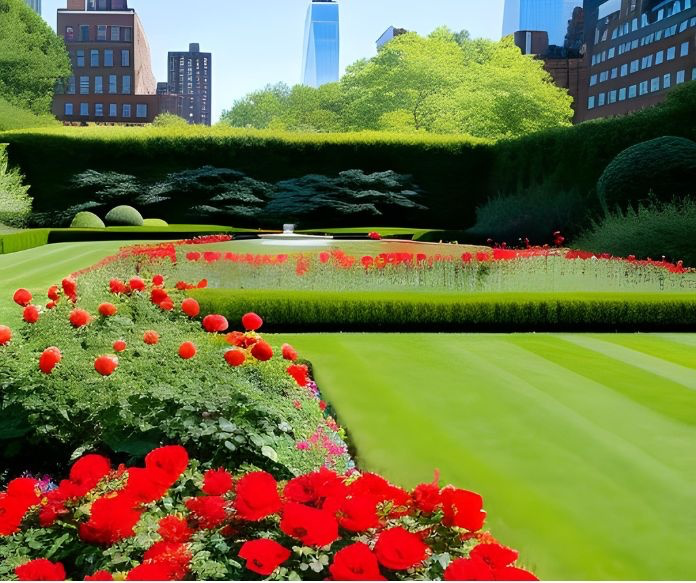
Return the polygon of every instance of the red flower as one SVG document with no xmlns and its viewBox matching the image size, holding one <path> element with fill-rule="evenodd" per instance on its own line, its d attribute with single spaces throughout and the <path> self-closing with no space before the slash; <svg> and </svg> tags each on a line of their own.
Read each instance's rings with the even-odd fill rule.
<svg viewBox="0 0 696 583">
<path fill-rule="evenodd" d="M 29 305 L 32 301 L 33 297 L 30 291 L 24 288 L 20 288 L 15 292 L 13 296 L 13 300 L 20 306 L 25 307 Z"/>
<path fill-rule="evenodd" d="M 172 579 L 172 574 L 171 567 L 165 563 L 151 562 L 153 563 L 148 563 L 142 564 L 130 570 L 126 577 L 126 581 L 167 581 Z"/>
<path fill-rule="evenodd" d="M 358 542 L 344 548 L 336 553 L 329 568 L 332 580 L 337 581 L 383 581 L 387 579 L 381 573 L 377 559 L 366 543 Z"/>
<path fill-rule="evenodd" d="M 395 527 L 381 533 L 375 545 L 374 551 L 380 564 L 392 570 L 406 570 L 416 566 L 423 562 L 427 556 L 428 548 L 416 534 L 411 533 L 400 527 Z"/>
<path fill-rule="evenodd" d="M 225 500 L 219 496 L 204 496 L 189 499 L 185 502 L 186 506 L 194 515 L 198 522 L 199 529 L 213 529 L 219 526 L 227 520 L 227 513 Z"/>
<path fill-rule="evenodd" d="M 46 304 L 46 308 L 50 310 L 52 310 L 56 308 L 57 306 L 57 302 L 53 301 L 51 301 Z"/>
<path fill-rule="evenodd" d="M 322 547 L 330 544 L 338 539 L 338 524 L 335 517 L 331 513 L 300 504 L 289 502 L 283 508 L 280 528 L 286 534 L 301 541 L 304 545 Z"/>
<path fill-rule="evenodd" d="M 51 300 L 55 302 L 57 302 L 60 298 L 60 290 L 59 286 L 55 285 L 53 285 L 48 289 L 47 293 L 47 297 Z"/>
<path fill-rule="evenodd" d="M 162 286 L 164 283 L 164 277 L 160 274 L 156 274 L 152 279 L 153 284 L 156 286 Z"/>
<path fill-rule="evenodd" d="M 197 349 L 194 343 L 190 342 L 183 342 L 179 348 L 178 353 L 182 359 L 187 360 L 192 358 L 197 354 Z"/>
<path fill-rule="evenodd" d="M 11 341 L 12 337 L 12 331 L 9 327 L 4 325 L 0 325 L 0 346 L 5 346 Z"/>
<path fill-rule="evenodd" d="M 392 485 L 382 477 L 375 474 L 366 473 L 351 484 L 350 488 L 352 495 L 365 494 L 374 496 L 381 502 L 391 501 L 396 508 L 406 508 L 410 503 L 410 498 L 409 494 L 400 488 Z"/>
<path fill-rule="evenodd" d="M 145 466 L 148 470 L 159 473 L 172 485 L 176 482 L 187 468 L 189 461 L 188 453 L 184 447 L 175 445 L 158 448 L 149 453 L 145 458 Z"/>
<path fill-rule="evenodd" d="M 188 526 L 188 524 L 186 520 L 173 515 L 162 518 L 159 522 L 158 532 L 164 541 L 182 543 L 188 542 L 194 533 Z"/>
<path fill-rule="evenodd" d="M 490 581 L 494 580 L 494 576 L 493 572 L 488 565 L 479 559 L 467 558 L 469 559 L 459 559 L 452 561 L 446 569 L 443 577 L 445 581 Z"/>
<path fill-rule="evenodd" d="M 199 304 L 195 299 L 191 298 L 187 298 L 182 302 L 181 306 L 182 310 L 188 317 L 192 318 L 197 317 L 200 313 L 200 308 Z"/>
<path fill-rule="evenodd" d="M 90 518 L 88 522 L 79 525 L 79 534 L 81 539 L 89 543 L 99 545 L 112 545 L 121 540 L 129 538 L 134 536 L 134 528 L 140 519 L 141 512 L 133 508 L 133 501 L 126 497 L 117 496 L 113 498 L 101 498 L 95 501 L 91 507 Z"/>
<path fill-rule="evenodd" d="M 160 500 L 171 486 L 172 482 L 167 477 L 156 471 L 140 468 L 128 468 L 128 480 L 125 489 L 120 493 L 137 503 L 146 504 Z"/>
<path fill-rule="evenodd" d="M 196 285 L 197 288 L 199 289 L 203 289 L 207 288 L 208 284 L 208 280 L 206 279 L 201 279 Z"/>
<path fill-rule="evenodd" d="M 202 489 L 204 493 L 213 496 L 222 496 L 231 490 L 233 486 L 233 477 L 224 469 L 221 468 L 217 470 L 209 470 L 205 472 L 203 485 Z"/>
<path fill-rule="evenodd" d="M 39 369 L 45 374 L 51 374 L 54 369 L 62 360 L 62 352 L 56 347 L 49 347 L 41 355 L 39 359 Z"/>
<path fill-rule="evenodd" d="M 32 305 L 28 305 L 23 312 L 23 320 L 28 323 L 35 324 L 39 320 L 40 316 L 40 311 L 36 306 Z"/>
<path fill-rule="evenodd" d="M 381 235 L 377 232 L 370 232 L 368 235 L 368 237 L 372 240 L 380 240 L 382 239 Z"/>
<path fill-rule="evenodd" d="M 163 301 L 159 303 L 160 310 L 161 309 L 165 311 L 172 311 L 174 308 L 174 304 L 170 297 L 167 296 Z"/>
<path fill-rule="evenodd" d="M 19 528 L 26 513 L 30 508 L 39 504 L 40 500 L 37 492 L 35 480 L 27 478 L 19 478 L 10 482 L 5 494 L 0 494 L 0 536 L 8 536 L 15 533 Z"/>
<path fill-rule="evenodd" d="M 70 471 L 69 478 L 72 488 L 69 489 L 70 497 L 82 497 L 97 486 L 101 479 L 111 472 L 111 463 L 106 457 L 95 454 L 91 454 L 82 457 L 73 465 Z M 63 489 L 62 483 L 60 488 Z"/>
<path fill-rule="evenodd" d="M 260 361 L 266 361 L 270 360 L 273 356 L 273 349 L 269 344 L 262 340 L 261 340 L 254 344 L 251 350 L 251 353 L 253 357 Z"/>
<path fill-rule="evenodd" d="M 245 542 L 240 549 L 238 556 L 247 561 L 246 565 L 247 569 L 262 576 L 266 577 L 272 574 L 276 568 L 289 559 L 291 555 L 291 551 L 274 541 L 266 538 Z"/>
<path fill-rule="evenodd" d="M 209 333 L 224 332 L 229 328 L 229 324 L 226 318 L 221 315 L 213 314 L 205 317 L 202 324 L 204 329 Z"/>
<path fill-rule="evenodd" d="M 113 581 L 114 579 L 112 574 L 107 571 L 101 570 L 96 572 L 92 575 L 85 576 L 84 581 Z"/>
<path fill-rule="evenodd" d="M 165 300 L 169 299 L 169 296 L 166 290 L 160 288 L 156 288 L 151 291 L 151 302 L 156 305 L 160 305 Z"/>
<path fill-rule="evenodd" d="M 127 346 L 126 342 L 122 340 L 117 340 L 119 341 L 114 342 L 113 347 L 114 351 L 118 353 L 124 352 L 127 348 Z"/>
<path fill-rule="evenodd" d="M 282 344 L 282 354 L 283 358 L 290 361 L 294 361 L 298 359 L 298 354 L 296 350 L 289 344 Z"/>
<path fill-rule="evenodd" d="M 268 472 L 252 472 L 241 478 L 237 484 L 234 505 L 236 512 L 240 518 L 251 521 L 257 521 L 278 512 L 282 505 L 278 492 L 277 482 Z"/>
<path fill-rule="evenodd" d="M 73 279 L 69 278 L 62 279 L 62 287 L 65 295 L 74 302 L 77 300 L 77 283 Z"/>
<path fill-rule="evenodd" d="M 441 493 L 444 513 L 444 517 L 443 522 L 446 526 L 463 528 L 473 532 L 480 530 L 485 522 L 486 512 L 482 510 L 483 504 L 483 500 L 481 496 L 473 492 L 459 489 L 450 486 L 443 489 Z"/>
<path fill-rule="evenodd" d="M 319 259 L 322 264 L 327 264 L 330 259 L 331 255 L 327 252 L 323 252 L 319 254 Z"/>
<path fill-rule="evenodd" d="M 227 343 L 233 346 L 241 347 L 245 347 L 247 340 L 247 338 L 244 333 L 238 331 L 234 331 L 227 334 L 225 339 Z"/>
<path fill-rule="evenodd" d="M 294 478 L 287 483 L 284 490 L 284 496 L 289 501 L 321 507 L 327 506 L 326 500 L 331 498 L 330 510 L 335 511 L 347 495 L 348 489 L 345 485 L 343 479 L 334 472 L 324 467 L 318 471 Z"/>
<path fill-rule="evenodd" d="M 379 519 L 377 513 L 377 501 L 374 497 L 367 495 L 361 496 L 353 496 L 344 500 L 339 510 L 338 517 L 340 526 L 352 532 L 362 532 L 379 526 Z"/>
<path fill-rule="evenodd" d="M 155 564 L 168 566 L 170 570 L 170 574 L 169 579 L 178 580 L 183 580 L 189 570 L 189 564 L 192 558 L 192 555 L 186 544 L 161 541 L 156 543 L 144 553 L 144 564 Z"/>
<path fill-rule="evenodd" d="M 292 376 L 298 385 L 298 386 L 303 387 L 307 386 L 309 380 L 308 376 L 309 374 L 307 365 L 301 365 L 293 364 L 287 368 L 287 372 Z"/>
<path fill-rule="evenodd" d="M 534 574 L 526 570 L 509 566 L 494 570 L 494 575 L 496 580 L 507 581 L 537 581 L 538 579 Z"/>
<path fill-rule="evenodd" d="M 103 376 L 110 376 L 115 371 L 118 366 L 118 357 L 111 355 L 104 355 L 99 357 L 95 361 L 95 370 Z"/>
<path fill-rule="evenodd" d="M 76 328 L 80 328 L 88 325 L 91 321 L 91 315 L 86 311 L 82 309 L 76 309 L 71 312 L 69 319 L 72 326 Z"/>
<path fill-rule="evenodd" d="M 197 252 L 190 252 L 186 254 L 186 259 L 189 261 L 196 261 L 200 260 L 201 256 L 201 253 Z"/>
<path fill-rule="evenodd" d="M 483 561 L 493 569 L 497 569 L 509 566 L 517 561 L 519 554 L 517 551 L 496 543 L 478 544 L 470 553 L 470 558 L 477 558 Z"/>
<path fill-rule="evenodd" d="M 155 345 L 159 343 L 160 337 L 157 331 L 149 330 L 144 333 L 143 338 L 145 344 L 150 345 Z"/>
<path fill-rule="evenodd" d="M 246 331 L 255 331 L 261 328 L 263 324 L 263 321 L 261 317 L 254 313 L 246 313 L 242 318 L 242 324 Z"/>
<path fill-rule="evenodd" d="M 231 366 L 235 367 L 240 366 L 244 363 L 246 359 L 246 355 L 243 351 L 235 349 L 225 351 L 224 357 L 225 361 Z"/>
<path fill-rule="evenodd" d="M 132 277 L 129 282 L 129 286 L 132 291 L 136 291 L 141 292 L 145 290 L 146 286 L 145 282 L 139 277 Z"/>
<path fill-rule="evenodd" d="M 105 317 L 110 317 L 116 315 L 117 311 L 118 311 L 116 306 L 110 303 L 103 303 L 97 308 L 100 314 Z"/>
<path fill-rule="evenodd" d="M 117 279 L 110 279 L 109 285 L 111 293 L 116 294 L 124 294 L 128 292 L 128 286 L 123 282 Z"/>
<path fill-rule="evenodd" d="M 420 484 L 412 491 L 412 499 L 415 506 L 422 512 L 426 514 L 432 514 L 441 503 L 441 499 L 439 483 L 439 472 L 436 472 L 436 474 L 434 482 L 427 484 Z"/>
<path fill-rule="evenodd" d="M 46 559 L 36 559 L 15 568 L 15 573 L 20 581 L 64 581 L 66 577 L 65 569 L 61 563 L 54 563 Z"/>
</svg>

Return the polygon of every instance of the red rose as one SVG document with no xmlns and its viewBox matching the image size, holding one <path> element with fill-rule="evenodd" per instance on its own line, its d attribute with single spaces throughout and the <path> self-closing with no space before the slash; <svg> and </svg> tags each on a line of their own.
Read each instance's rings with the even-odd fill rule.
<svg viewBox="0 0 696 583">
<path fill-rule="evenodd" d="M 46 309 L 51 310 L 55 309 L 57 306 L 57 302 L 53 301 L 51 301 L 46 304 Z"/>
<path fill-rule="evenodd" d="M 160 274 L 156 274 L 152 279 L 153 284 L 156 286 L 162 286 L 164 282 L 164 277 Z"/>
<path fill-rule="evenodd" d="M 133 508 L 133 501 L 125 497 L 118 497 L 112 498 L 100 498 L 92 504 L 89 521 L 79 525 L 79 534 L 81 539 L 89 543 L 99 545 L 112 545 L 122 540 L 133 537 L 135 534 L 133 529 L 140 519 L 142 513 Z"/>
<path fill-rule="evenodd" d="M 293 377 L 299 387 L 306 387 L 309 381 L 308 375 L 309 375 L 308 369 L 307 365 L 300 365 L 294 364 L 287 368 L 287 372 Z"/>
<path fill-rule="evenodd" d="M 483 500 L 481 496 L 473 492 L 459 489 L 450 486 L 443 489 L 441 493 L 444 513 L 444 517 L 443 522 L 446 526 L 463 528 L 473 532 L 480 530 L 485 522 L 486 512 L 482 510 L 483 504 Z"/>
<path fill-rule="evenodd" d="M 0 536 L 8 536 L 17 532 L 26 513 L 30 508 L 39 504 L 40 499 L 37 493 L 37 481 L 27 478 L 18 478 L 10 482 L 5 494 L 0 494 Z"/>
<path fill-rule="evenodd" d="M 0 325 L 0 346 L 5 346 L 11 341 L 12 337 L 12 331 L 9 327 L 4 325 Z"/>
<path fill-rule="evenodd" d="M 20 306 L 25 307 L 29 305 L 32 301 L 33 297 L 30 291 L 24 288 L 20 288 L 15 292 L 13 296 L 13 300 Z"/>
<path fill-rule="evenodd" d="M 155 345 L 159 343 L 160 337 L 157 331 L 149 330 L 144 333 L 143 338 L 145 344 L 150 345 Z"/>
<path fill-rule="evenodd" d="M 247 569 L 262 576 L 266 577 L 272 574 L 276 568 L 289 559 L 291 555 L 291 551 L 274 541 L 266 538 L 245 542 L 240 549 L 238 556 L 247 561 L 246 565 Z"/>
<path fill-rule="evenodd" d="M 213 529 L 219 526 L 227 520 L 226 502 L 221 496 L 204 496 L 188 499 L 185 504 L 187 508 L 191 511 L 198 522 L 199 529 Z"/>
<path fill-rule="evenodd" d="M 233 477 L 224 469 L 221 468 L 217 470 L 209 470 L 205 472 L 203 485 L 202 489 L 204 493 L 213 496 L 221 496 L 229 492 L 233 486 Z"/>
<path fill-rule="evenodd" d="M 368 495 L 359 495 L 350 497 L 345 499 L 340 507 L 338 514 L 338 520 L 341 527 L 353 532 L 362 532 L 379 526 L 379 519 L 377 513 L 377 499 Z"/>
<path fill-rule="evenodd" d="M 229 326 L 227 319 L 221 315 L 213 314 L 205 317 L 202 323 L 203 327 L 206 331 L 210 333 L 223 332 L 227 330 Z"/>
<path fill-rule="evenodd" d="M 62 279 L 62 287 L 65 295 L 74 302 L 77 300 L 77 283 L 73 279 L 69 278 Z"/>
<path fill-rule="evenodd" d="M 196 346 L 191 342 L 183 342 L 179 348 L 178 353 L 181 358 L 185 360 L 189 360 L 195 356 L 197 352 Z"/>
<path fill-rule="evenodd" d="M 170 570 L 169 580 L 183 580 L 186 576 L 189 570 L 189 565 L 192 558 L 192 555 L 187 545 L 180 543 L 175 543 L 162 541 L 154 544 L 144 553 L 144 564 L 153 564 L 166 565 Z"/>
<path fill-rule="evenodd" d="M 278 491 L 277 481 L 268 472 L 253 472 L 244 476 L 238 481 L 236 489 L 236 497 L 234 503 L 235 510 L 240 518 L 251 521 L 257 521 L 278 512 L 282 505 Z"/>
<path fill-rule="evenodd" d="M 54 563 L 46 559 L 36 559 L 15 568 L 15 574 L 20 581 L 64 581 L 66 577 L 65 569 L 61 563 Z"/>
<path fill-rule="evenodd" d="M 159 303 L 159 307 L 164 311 L 172 311 L 174 308 L 174 304 L 170 297 L 166 297 L 163 301 Z"/>
<path fill-rule="evenodd" d="M 117 311 L 118 311 L 116 306 L 110 303 L 103 303 L 97 308 L 100 314 L 105 317 L 110 317 L 116 315 Z"/>
<path fill-rule="evenodd" d="M 428 546 L 416 535 L 407 531 L 401 527 L 394 527 L 381 533 L 375 545 L 374 551 L 380 564 L 392 570 L 407 570 L 420 564 L 427 558 Z"/>
<path fill-rule="evenodd" d="M 383 581 L 387 579 L 381 573 L 377 559 L 374 554 L 365 543 L 357 542 L 344 548 L 336 553 L 329 568 L 332 580 L 337 581 Z"/>
<path fill-rule="evenodd" d="M 290 361 L 294 361 L 298 359 L 298 354 L 296 350 L 289 344 L 282 344 L 282 354 L 283 358 Z"/>
<path fill-rule="evenodd" d="M 118 357 L 111 355 L 104 355 L 97 358 L 94 366 L 96 371 L 103 376 L 110 376 L 115 371 L 118 366 Z"/>
<path fill-rule="evenodd" d="M 507 581 L 537 581 L 538 579 L 534 574 L 526 570 L 515 567 L 509 566 L 494 570 L 494 576 L 496 580 Z"/>
<path fill-rule="evenodd" d="M 487 564 L 478 559 L 467 559 L 458 559 L 451 562 L 444 572 L 444 581 L 469 581 L 473 580 L 486 581 L 490 581 L 494 580 L 494 576 L 493 572 Z"/>
<path fill-rule="evenodd" d="M 90 454 L 83 457 L 76 461 L 71 468 L 69 475 L 69 480 L 73 486 L 70 491 L 71 497 L 79 497 L 83 496 L 96 487 L 99 482 L 111 471 L 111 463 L 106 457 L 95 454 Z"/>
<path fill-rule="evenodd" d="M 126 577 L 126 581 L 167 581 L 172 579 L 172 574 L 171 567 L 165 563 L 151 562 L 153 563 L 148 563 L 142 564 L 130 570 Z"/>
<path fill-rule="evenodd" d="M 82 309 L 76 309 L 71 312 L 69 319 L 72 326 L 76 328 L 80 328 L 88 325 L 91 321 L 91 315 L 86 311 Z"/>
<path fill-rule="evenodd" d="M 172 482 L 160 473 L 156 471 L 140 468 L 128 468 L 128 478 L 126 486 L 120 493 L 137 503 L 148 504 L 160 500 L 171 486 Z"/>
<path fill-rule="evenodd" d="M 60 298 L 60 289 L 57 285 L 53 285 L 48 289 L 47 293 L 47 297 L 51 300 L 55 302 L 57 302 Z"/>
<path fill-rule="evenodd" d="M 242 324 L 246 331 L 255 331 L 261 328 L 263 324 L 262 318 L 253 312 L 245 314 L 242 318 Z"/>
<path fill-rule="evenodd" d="M 84 581 L 113 581 L 114 579 L 112 574 L 107 571 L 102 570 L 96 572 L 90 576 L 89 575 L 84 577 Z"/>
<path fill-rule="evenodd" d="M 151 302 L 156 305 L 160 305 L 164 301 L 170 298 L 168 294 L 164 289 L 156 288 L 151 291 Z"/>
<path fill-rule="evenodd" d="M 127 349 L 127 345 L 125 341 L 121 340 L 117 340 L 119 341 L 114 342 L 113 347 L 114 351 L 119 353 L 123 352 Z"/>
<path fill-rule="evenodd" d="M 200 314 L 200 305 L 195 299 L 191 298 L 187 298 L 182 302 L 181 306 L 182 310 L 188 317 L 193 318 Z"/>
<path fill-rule="evenodd" d="M 110 279 L 109 285 L 111 293 L 116 294 L 124 294 L 128 292 L 128 288 L 125 283 L 117 279 Z"/>
<path fill-rule="evenodd" d="M 45 374 L 51 374 L 54 369 L 62 360 L 62 353 L 57 347 L 50 347 L 42 353 L 39 359 L 39 369 Z"/>
<path fill-rule="evenodd" d="M 227 334 L 225 338 L 227 343 L 233 346 L 240 347 L 245 347 L 247 338 L 244 333 L 238 331 L 234 331 Z"/>
<path fill-rule="evenodd" d="M 260 361 L 266 361 L 270 360 L 273 356 L 273 350 L 271 346 L 267 343 L 262 340 L 254 344 L 251 350 L 251 353 L 253 357 Z"/>
<path fill-rule="evenodd" d="M 189 459 L 188 453 L 184 447 L 176 445 L 159 447 L 145 456 L 145 466 L 148 470 L 161 473 L 170 484 L 174 484 L 188 467 Z"/>
<path fill-rule="evenodd" d="M 23 320 L 28 323 L 34 324 L 39 321 L 40 315 L 40 311 L 36 306 L 32 305 L 28 305 L 28 306 L 24 308 L 23 315 Z"/>
<path fill-rule="evenodd" d="M 225 351 L 224 357 L 225 361 L 231 366 L 235 367 L 240 366 L 244 363 L 246 359 L 246 355 L 243 351 L 235 349 Z"/>
<path fill-rule="evenodd" d="M 348 493 L 348 489 L 341 477 L 331 470 L 323 467 L 318 471 L 294 478 L 287 483 L 283 494 L 288 501 L 320 507 L 332 511 L 336 511 Z"/>
<path fill-rule="evenodd" d="M 392 485 L 382 477 L 375 474 L 366 473 L 351 484 L 350 488 L 352 495 L 365 494 L 374 496 L 381 502 L 391 501 L 394 505 L 396 509 L 404 509 L 408 507 L 410 503 L 410 498 L 409 494 L 400 488 Z"/>
<path fill-rule="evenodd" d="M 207 279 L 203 279 L 198 282 L 196 286 L 199 289 L 203 289 L 207 288 L 208 284 L 208 280 Z"/>
<path fill-rule="evenodd" d="M 141 292 L 145 290 L 146 286 L 145 282 L 139 277 L 132 277 L 129 282 L 129 286 L 132 291 L 136 291 Z"/>
<path fill-rule="evenodd" d="M 470 551 L 470 558 L 477 558 L 483 561 L 493 569 L 497 569 L 511 565 L 517 561 L 519 554 L 517 551 L 496 543 L 489 543 L 487 544 L 479 544 Z"/>
<path fill-rule="evenodd" d="M 163 518 L 159 521 L 159 525 L 158 532 L 164 541 L 183 543 L 188 542 L 194 533 L 189 527 L 187 522 L 185 519 L 171 515 Z"/>
<path fill-rule="evenodd" d="M 331 513 L 300 504 L 289 502 L 283 508 L 280 528 L 285 534 L 301 541 L 304 545 L 309 546 L 323 547 L 332 543 L 338 539 L 338 524 L 335 517 Z"/>
<path fill-rule="evenodd" d="M 439 483 L 439 474 L 437 471 L 434 483 L 421 484 L 416 487 L 411 494 L 414 505 L 422 512 L 426 514 L 432 514 L 441 503 L 441 499 Z"/>
</svg>

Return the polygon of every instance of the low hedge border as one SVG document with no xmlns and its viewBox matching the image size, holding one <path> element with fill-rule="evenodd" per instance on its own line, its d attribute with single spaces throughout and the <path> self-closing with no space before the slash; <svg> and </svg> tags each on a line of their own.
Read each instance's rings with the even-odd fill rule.
<svg viewBox="0 0 696 583">
<path fill-rule="evenodd" d="M 232 321 L 238 321 L 244 313 L 251 311 L 264 314 L 265 328 L 270 332 L 571 332 L 678 332 L 696 332 L 696 293 L 672 294 L 579 293 L 567 294 L 538 293 L 474 294 L 427 294 L 415 292 L 334 292 L 213 289 L 191 290 L 190 295 L 198 300 L 204 313 L 220 313 Z"/>
</svg>

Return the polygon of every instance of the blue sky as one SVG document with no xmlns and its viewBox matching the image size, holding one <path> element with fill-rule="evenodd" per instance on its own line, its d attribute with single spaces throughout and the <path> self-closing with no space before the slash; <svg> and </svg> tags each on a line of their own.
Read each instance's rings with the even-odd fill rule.
<svg viewBox="0 0 696 583">
<path fill-rule="evenodd" d="M 213 52 L 213 107 L 215 119 L 238 98 L 269 83 L 283 81 L 291 85 L 300 82 L 304 25 L 308 0 L 129 0 L 129 6 L 136 9 L 144 25 L 151 46 L 153 69 L 158 81 L 166 81 L 167 51 L 186 50 L 190 42 L 200 42 L 201 50 Z M 473 36 L 497 39 L 501 36 L 503 0 L 341 0 L 341 68 L 359 59 L 373 56 L 376 52 L 375 41 L 390 24 L 425 34 L 443 23 L 455 30 L 468 29 Z M 43 0 L 43 17 L 55 28 L 56 10 L 67 6 L 67 0 Z"/>
</svg>

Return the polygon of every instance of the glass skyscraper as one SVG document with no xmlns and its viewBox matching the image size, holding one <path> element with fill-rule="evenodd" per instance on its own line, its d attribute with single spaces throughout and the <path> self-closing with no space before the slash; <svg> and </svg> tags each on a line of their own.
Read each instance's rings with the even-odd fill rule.
<svg viewBox="0 0 696 583">
<path fill-rule="evenodd" d="M 35 11 L 39 14 L 41 14 L 41 0 L 26 0 L 26 3 Z"/>
<path fill-rule="evenodd" d="M 339 81 L 339 4 L 334 0 L 312 0 L 308 10 L 305 31 L 303 78 L 304 85 L 318 87 L 324 84 Z"/>
<path fill-rule="evenodd" d="M 549 44 L 563 46 L 568 26 L 568 22 L 571 18 L 574 8 L 583 5 L 583 0 L 505 0 L 503 31 L 503 36 L 507 36 L 519 31 L 546 31 L 549 36 Z"/>
</svg>

